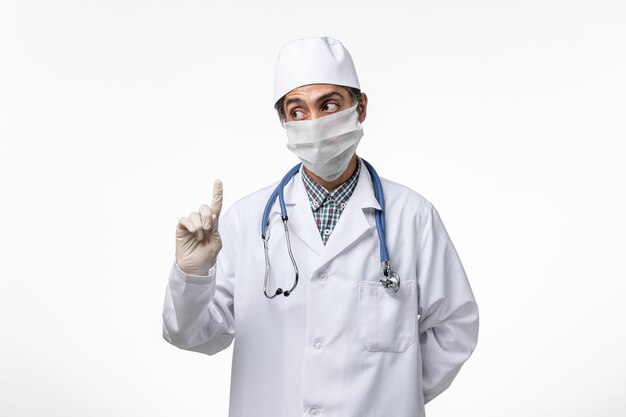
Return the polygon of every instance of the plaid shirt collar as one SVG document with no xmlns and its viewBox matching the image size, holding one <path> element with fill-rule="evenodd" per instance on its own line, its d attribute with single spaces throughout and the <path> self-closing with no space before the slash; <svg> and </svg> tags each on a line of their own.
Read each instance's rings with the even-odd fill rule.
<svg viewBox="0 0 626 417">
<path fill-rule="evenodd" d="M 336 188 L 330 192 L 311 178 L 304 169 L 302 177 L 308 196 L 313 211 L 317 211 L 321 207 L 326 204 L 335 203 L 340 211 L 342 212 L 349 198 L 355 189 L 360 171 L 361 164 L 360 157 L 357 156 L 357 167 L 351 177 Z"/>
</svg>

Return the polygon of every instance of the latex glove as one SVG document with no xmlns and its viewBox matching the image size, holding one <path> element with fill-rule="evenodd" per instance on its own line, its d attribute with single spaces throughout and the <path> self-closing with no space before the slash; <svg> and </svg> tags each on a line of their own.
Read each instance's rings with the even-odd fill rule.
<svg viewBox="0 0 626 417">
<path fill-rule="evenodd" d="M 217 179 L 214 184 L 211 207 L 205 204 L 201 205 L 198 212 L 193 212 L 187 217 L 183 217 L 179 220 L 176 230 L 176 261 L 180 269 L 187 274 L 194 275 L 207 275 L 209 270 L 215 263 L 218 254 L 222 247 L 222 241 L 218 231 L 218 223 L 223 201 L 223 186 L 221 180 Z"/>
</svg>

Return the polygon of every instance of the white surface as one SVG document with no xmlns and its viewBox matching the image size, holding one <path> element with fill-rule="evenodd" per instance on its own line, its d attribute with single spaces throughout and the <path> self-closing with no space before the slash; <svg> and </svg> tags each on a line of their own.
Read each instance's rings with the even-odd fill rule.
<svg viewBox="0 0 626 417">
<path fill-rule="evenodd" d="M 210 201 L 213 181 L 218 176 L 224 180 L 225 208 L 236 199 L 278 179 L 298 160 L 285 148 L 286 136 L 272 107 L 274 58 L 283 43 L 302 36 L 329 35 L 348 44 L 370 107 L 358 153 L 372 162 L 380 174 L 417 190 L 436 205 L 463 262 L 480 308 L 481 323 L 478 347 L 448 391 L 427 405 L 427 416 L 626 416 L 625 302 L 626 205 L 623 192 L 626 95 L 626 5 L 620 1 L 358 2 L 325 3 L 160 1 L 43 2 L 6 0 L 0 2 L 0 174 L 2 190 L 0 252 L 2 266 L 0 300 L 0 414 L 4 416 L 170 416 L 227 416 L 231 348 L 213 357 L 175 349 L 161 338 L 161 307 L 174 252 L 174 231 L 178 219 Z M 208 153 L 219 140 L 220 155 Z"/>
</svg>

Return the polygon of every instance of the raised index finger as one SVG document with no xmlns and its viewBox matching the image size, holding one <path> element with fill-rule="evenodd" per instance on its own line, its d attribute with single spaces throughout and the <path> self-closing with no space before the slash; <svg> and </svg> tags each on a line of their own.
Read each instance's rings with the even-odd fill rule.
<svg viewBox="0 0 626 417">
<path fill-rule="evenodd" d="M 216 179 L 214 183 L 213 192 L 213 196 L 212 200 L 211 209 L 212 212 L 218 219 L 222 208 L 223 194 L 223 185 L 221 179 Z"/>
</svg>

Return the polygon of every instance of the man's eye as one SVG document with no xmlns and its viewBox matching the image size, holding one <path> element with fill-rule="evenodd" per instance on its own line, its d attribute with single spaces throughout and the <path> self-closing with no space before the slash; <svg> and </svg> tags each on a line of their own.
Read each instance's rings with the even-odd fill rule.
<svg viewBox="0 0 626 417">
<path fill-rule="evenodd" d="M 292 117 L 295 119 L 299 119 L 303 117 L 303 112 L 299 110 L 295 110 L 291 112 Z"/>
<path fill-rule="evenodd" d="M 324 105 L 323 110 L 326 111 L 334 111 L 338 109 L 338 105 L 334 103 L 328 103 Z"/>
</svg>

